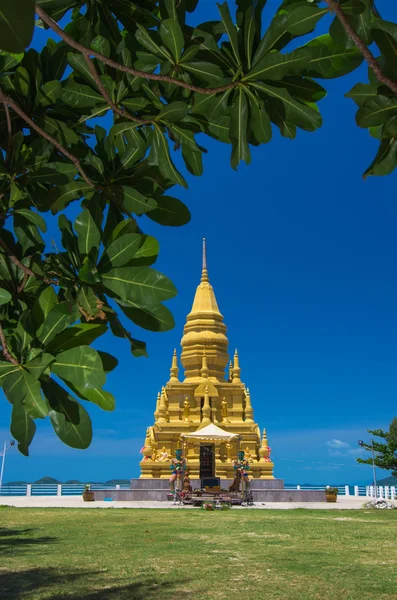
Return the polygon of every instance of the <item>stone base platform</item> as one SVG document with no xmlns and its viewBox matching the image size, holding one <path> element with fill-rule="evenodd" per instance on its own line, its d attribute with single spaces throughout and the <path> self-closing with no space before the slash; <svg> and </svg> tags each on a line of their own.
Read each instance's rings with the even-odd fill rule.
<svg viewBox="0 0 397 600">
<path fill-rule="evenodd" d="M 162 501 L 166 502 L 169 491 L 169 481 L 164 479 L 131 479 L 129 490 L 94 490 L 94 499 L 100 501 L 111 497 L 113 501 Z M 284 482 L 282 479 L 273 479 L 269 480 L 255 480 L 251 481 L 251 487 L 254 502 L 326 502 L 325 491 L 302 490 L 284 490 Z M 227 489 L 231 484 L 233 480 L 221 480 L 221 487 Z M 200 487 L 200 480 L 193 480 L 192 478 L 191 483 L 193 489 Z"/>
</svg>

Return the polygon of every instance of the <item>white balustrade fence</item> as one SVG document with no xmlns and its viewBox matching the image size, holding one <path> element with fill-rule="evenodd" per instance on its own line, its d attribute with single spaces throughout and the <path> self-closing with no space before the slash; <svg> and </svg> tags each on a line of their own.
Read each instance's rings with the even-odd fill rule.
<svg viewBox="0 0 397 600">
<path fill-rule="evenodd" d="M 85 486 L 84 484 L 51 484 L 47 485 L 39 484 L 26 484 L 24 485 L 3 485 L 0 490 L 0 496 L 66 496 L 81 495 Z M 345 496 L 378 497 L 393 500 L 397 500 L 396 486 L 378 486 L 376 495 L 374 486 L 345 485 L 338 488 L 338 495 Z M 98 484 L 90 484 L 91 490 L 118 489 L 129 489 L 129 484 L 118 484 L 114 485 Z M 286 485 L 284 489 L 291 490 L 324 490 L 324 486 L 301 486 L 303 485 L 290 486 Z"/>
</svg>

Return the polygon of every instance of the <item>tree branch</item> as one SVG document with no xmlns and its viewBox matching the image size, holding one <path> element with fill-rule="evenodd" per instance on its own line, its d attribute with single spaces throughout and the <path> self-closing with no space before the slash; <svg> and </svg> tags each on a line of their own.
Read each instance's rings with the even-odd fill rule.
<svg viewBox="0 0 397 600">
<path fill-rule="evenodd" d="M 48 278 L 33 271 L 28 267 L 23 264 L 12 252 L 6 243 L 0 238 L 0 246 L 4 251 L 11 261 L 21 270 L 27 275 L 41 280 L 49 285 L 58 285 L 58 281 L 49 279 Z"/>
<path fill-rule="evenodd" d="M 383 83 L 397 95 L 397 83 L 386 76 L 383 72 L 378 62 L 361 38 L 357 35 L 346 16 L 343 12 L 338 0 L 323 0 L 335 14 L 348 35 L 352 40 L 363 56 L 371 69 L 375 74 L 379 81 Z"/>
<path fill-rule="evenodd" d="M 121 109 L 112 101 L 107 92 L 101 81 L 97 71 L 88 53 L 86 53 L 82 56 L 84 56 L 88 67 L 93 78 L 94 79 L 99 91 L 109 106 L 114 112 L 120 116 L 132 121 L 142 124 L 148 124 L 152 122 L 152 120 L 148 120 L 142 119 L 138 117 L 133 116 L 125 110 Z"/>
<path fill-rule="evenodd" d="M 32 120 L 14 101 L 3 92 L 0 87 L 0 102 L 11 107 L 27 124 L 44 138 L 46 139 L 56 147 L 58 151 L 71 160 L 78 170 L 82 177 L 90 187 L 95 187 L 93 183 L 89 178 L 83 169 L 78 159 L 61 145 L 57 140 L 47 133 Z"/>
<path fill-rule="evenodd" d="M 10 352 L 9 352 L 1 322 L 0 323 L 0 341 L 2 349 L 2 353 L 5 359 L 16 366 L 20 365 L 19 364 L 16 358 L 13 357 Z"/>
<path fill-rule="evenodd" d="M 41 19 L 45 23 L 60 37 L 69 45 L 88 57 L 93 56 L 102 62 L 118 70 L 146 79 L 167 82 L 198 93 L 210 95 L 216 93 L 223 92 L 238 86 L 240 82 L 233 82 L 217 88 L 205 88 L 193 85 L 166 75 L 152 74 L 129 67 L 115 61 L 91 49 L 84 46 L 76 41 L 59 26 L 40 6 L 36 5 L 35 9 L 37 14 Z"/>
<path fill-rule="evenodd" d="M 4 108 L 5 112 L 7 125 L 8 139 L 6 157 L 6 163 L 8 164 L 10 157 L 12 146 L 12 127 L 10 115 L 8 107 L 6 103 L 3 103 Z"/>
</svg>

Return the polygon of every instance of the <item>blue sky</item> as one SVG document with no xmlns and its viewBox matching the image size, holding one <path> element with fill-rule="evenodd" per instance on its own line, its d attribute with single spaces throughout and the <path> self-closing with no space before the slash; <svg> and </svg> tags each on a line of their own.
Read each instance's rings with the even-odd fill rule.
<svg viewBox="0 0 397 600">
<path fill-rule="evenodd" d="M 234 172 L 229 165 L 230 147 L 211 140 L 200 141 L 210 150 L 204 158 L 205 171 L 201 179 L 187 175 L 189 190 L 174 189 L 175 195 L 187 203 L 192 213 L 192 223 L 182 228 L 163 228 L 142 217 L 142 228 L 159 238 L 161 249 L 157 268 L 172 278 L 180 293 L 168 305 L 175 315 L 176 328 L 168 333 L 153 334 L 137 330 L 135 336 L 147 340 L 150 359 L 131 357 L 127 344 L 107 334 L 97 346 L 118 356 L 120 366 L 108 379 L 107 387 L 118 399 L 115 413 L 105 413 L 93 405 L 87 405 L 94 423 L 94 440 L 88 451 L 71 450 L 60 443 L 47 423 L 40 421 L 29 459 L 12 450 L 8 453 L 5 480 L 34 480 L 46 474 L 64 480 L 74 478 L 88 481 L 136 477 L 146 427 L 152 424 L 157 392 L 168 379 L 173 348 L 179 349 L 183 326 L 199 281 L 202 237 L 207 237 L 209 275 L 228 329 L 231 352 L 238 346 L 244 383 L 250 387 L 255 419 L 267 429 L 277 476 L 294 483 L 357 483 L 371 480 L 370 467 L 356 464 L 358 438 L 366 439 L 366 428 L 386 427 L 397 412 L 397 279 L 396 275 L 397 239 L 396 174 L 383 178 L 362 179 L 362 174 L 376 153 L 377 141 L 355 125 L 355 104 L 343 96 L 356 82 L 367 80 L 365 67 L 345 78 L 324 83 L 330 94 L 320 103 L 325 125 L 316 133 L 299 132 L 295 141 L 282 139 L 276 130 L 270 144 L 252 150 L 252 163 Z M 8 438 L 10 407 L 5 400 L 0 407 L 0 440 Z M 215 3 L 202 1 L 198 20 L 217 18 Z M 384 18 L 397 20 L 397 8 L 385 1 L 378 3 Z M 267 15 L 271 15 L 278 2 L 268 2 Z M 43 33 L 35 38 L 33 46 L 40 47 Z"/>
</svg>

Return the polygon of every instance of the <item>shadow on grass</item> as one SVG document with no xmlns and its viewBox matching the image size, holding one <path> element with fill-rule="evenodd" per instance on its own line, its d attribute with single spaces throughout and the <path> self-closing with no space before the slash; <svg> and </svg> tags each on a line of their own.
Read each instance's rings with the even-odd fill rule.
<svg viewBox="0 0 397 600">
<path fill-rule="evenodd" d="M 0 528 L 0 554 L 12 553 L 16 551 L 23 551 L 34 546 L 53 543 L 57 539 L 54 537 L 25 537 L 36 530 L 32 528 L 26 529 L 16 529 Z"/>
<path fill-rule="evenodd" d="M 105 576 L 103 572 L 87 571 L 77 571 L 67 572 L 54 569 L 42 569 L 38 568 L 10 573 L 0 573 L 0 587 L 2 600 L 20 600 L 32 597 L 39 598 L 43 596 L 52 600 L 115 600 L 165 600 L 173 598 L 177 594 L 180 599 L 191 596 L 190 592 L 181 590 L 180 586 L 186 582 L 180 580 L 173 582 L 159 582 L 153 577 L 149 577 L 138 582 L 122 585 L 115 585 L 104 579 L 102 589 L 91 589 L 95 587 L 100 588 L 102 583 L 100 578 Z"/>
</svg>

